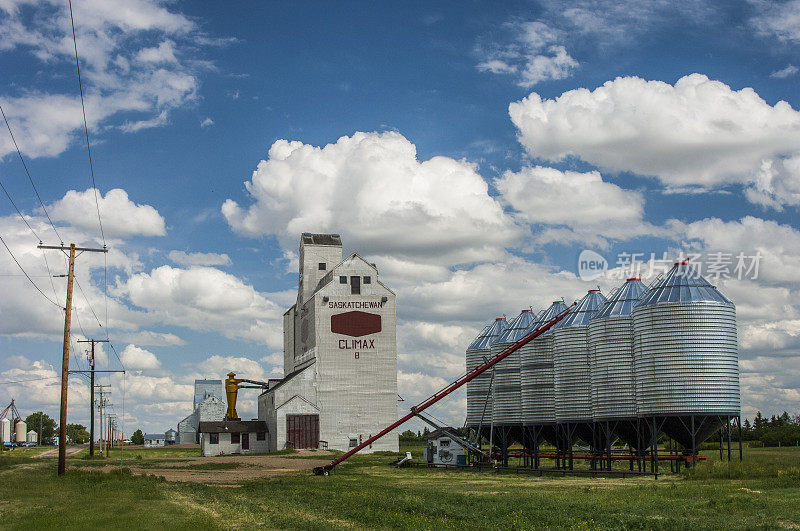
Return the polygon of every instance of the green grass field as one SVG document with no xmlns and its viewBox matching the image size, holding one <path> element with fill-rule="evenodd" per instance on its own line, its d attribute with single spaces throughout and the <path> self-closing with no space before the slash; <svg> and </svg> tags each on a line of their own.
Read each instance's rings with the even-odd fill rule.
<svg viewBox="0 0 800 531">
<path fill-rule="evenodd" d="M 654 529 L 736 528 L 791 529 L 800 526 L 800 449 L 796 448 L 746 449 L 745 463 L 722 464 L 713 450 L 706 453 L 709 461 L 686 473 L 650 478 L 537 477 L 504 473 L 418 469 L 397 469 L 387 466 L 388 456 L 355 456 L 326 478 L 299 473 L 246 483 L 237 488 L 166 482 L 154 476 L 144 477 L 117 472 L 105 474 L 86 468 L 71 470 L 65 478 L 55 476 L 55 459 L 32 459 L 26 456 L 0 457 L 0 527 L 16 529 L 89 528 L 188 528 L 227 529 L 232 527 L 309 528 L 355 527 L 360 528 L 535 528 L 540 527 Z M 140 450 L 143 464 L 154 458 L 179 461 L 185 449 Z M 77 456 L 69 459 L 69 465 L 96 463 Z"/>
</svg>

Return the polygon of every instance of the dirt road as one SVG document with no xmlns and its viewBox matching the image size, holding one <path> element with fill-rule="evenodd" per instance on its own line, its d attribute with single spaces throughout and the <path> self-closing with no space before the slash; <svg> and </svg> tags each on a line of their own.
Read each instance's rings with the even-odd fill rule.
<svg viewBox="0 0 800 531">
<path fill-rule="evenodd" d="M 314 467 L 328 464 L 333 456 L 326 452 L 302 450 L 290 456 L 259 456 L 235 455 L 212 457 L 183 458 L 179 461 L 170 460 L 162 464 L 149 462 L 138 467 L 135 459 L 125 460 L 123 466 L 130 469 L 133 474 L 162 476 L 169 481 L 202 483 L 223 486 L 239 486 L 242 482 L 256 479 L 275 476 L 301 470 L 310 470 Z M 118 468 L 119 464 L 105 466 L 100 469 L 107 472 Z M 220 463 L 221 469 L 199 469 L 196 467 L 212 467 Z M 235 468 L 221 468 L 227 465 L 235 465 Z M 312 456 L 320 459 L 303 458 Z"/>
<path fill-rule="evenodd" d="M 58 457 L 58 447 L 55 447 L 42 453 L 31 457 L 36 458 Z M 66 449 L 66 455 L 69 456 L 75 454 L 88 447 L 88 443 L 83 445 L 75 446 L 68 446 Z"/>
</svg>

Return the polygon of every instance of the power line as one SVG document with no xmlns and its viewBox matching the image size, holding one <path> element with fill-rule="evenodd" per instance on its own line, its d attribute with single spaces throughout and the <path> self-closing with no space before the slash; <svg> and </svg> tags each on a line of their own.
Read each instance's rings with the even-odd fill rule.
<svg viewBox="0 0 800 531">
<path fill-rule="evenodd" d="M 23 167 L 44 212 L 51 226 L 59 239 L 61 240 L 60 235 L 51 219 L 34 183 L 17 143 L 12 131 L 8 120 L 1 106 L 0 110 Z M 42 240 L 33 229 L 21 212 L 4 186 L 0 181 L 0 186 L 25 224 L 37 240 L 42 244 Z M 43 258 L 50 277 L 51 286 L 53 287 L 54 297 L 57 299 L 56 291 L 52 279 L 52 273 L 44 251 L 42 251 Z"/>
<path fill-rule="evenodd" d="M 0 107 L 0 111 L 1 112 L 8 130 L 23 167 L 44 212 L 59 241 L 63 243 L 63 241 L 47 211 L 37 189 L 28 169 L 9 124 L 9 122 L 1 105 Z M 37 238 L 41 243 L 41 239 Z"/>
<path fill-rule="evenodd" d="M 76 276 L 74 279 L 90 310 L 93 315 L 98 323 L 100 328 L 105 330 L 97 315 L 94 310 L 90 302 L 78 280 Z M 106 335 L 108 339 L 108 335 L 106 331 Z"/>
<path fill-rule="evenodd" d="M 1 235 L 0 240 L 8 251 L 12 258 L 26 277 L 41 295 L 51 303 L 60 309 L 63 309 L 59 304 L 48 297 L 38 286 L 32 279 L 24 269 L 19 262 Z"/>
<path fill-rule="evenodd" d="M 5 187 L 0 180 L 0 186 L 7 197 L 25 224 L 38 241 L 42 241 L 41 239 L 31 226 L 18 207 L 11 197 L 9 193 Z"/>
<path fill-rule="evenodd" d="M 72 30 L 74 49 L 75 52 L 76 66 L 83 116 L 85 135 L 91 176 L 100 230 L 103 241 L 104 247 L 106 243 L 99 209 L 99 203 L 95 181 L 88 130 L 88 125 L 86 117 L 84 98 L 81 79 L 74 20 L 71 0 L 68 0 L 69 6 Z"/>
<path fill-rule="evenodd" d="M 112 342 L 109 339 L 109 344 L 111 348 L 118 360 L 123 369 L 125 371 L 125 367 L 123 363 Z M 124 394 L 123 396 L 123 401 L 124 399 Z M 124 372 L 123 375 L 125 374 Z"/>
<path fill-rule="evenodd" d="M 116 349 L 111 341 L 106 327 L 104 327 L 94 310 L 90 302 L 78 280 L 76 276 L 74 280 L 82 294 L 89 308 L 95 319 L 100 327 L 104 332 L 111 348 L 123 369 L 125 369 L 124 365 Z M 80 319 L 79 321 L 79 327 L 80 325 Z"/>
<path fill-rule="evenodd" d="M 76 64 L 76 68 L 82 108 L 85 134 L 89 164 L 99 226 L 104 249 L 106 247 L 106 243 L 102 221 L 99 208 L 98 190 L 95 180 L 88 130 L 88 126 L 85 109 L 85 105 L 80 70 L 73 11 L 71 1 L 72 0 L 68 0 Z M 106 323 L 106 327 L 108 323 L 107 284 L 107 257 L 104 255 L 104 300 Z"/>
</svg>

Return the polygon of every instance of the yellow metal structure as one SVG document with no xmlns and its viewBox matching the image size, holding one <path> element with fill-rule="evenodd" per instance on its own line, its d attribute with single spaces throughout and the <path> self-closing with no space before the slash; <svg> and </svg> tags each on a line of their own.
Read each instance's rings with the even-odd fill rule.
<svg viewBox="0 0 800 531">
<path fill-rule="evenodd" d="M 242 388 L 247 388 L 264 389 L 268 388 L 268 383 L 260 381 L 241 378 L 235 378 L 236 374 L 233 372 L 229 372 L 225 381 L 225 389 L 228 405 L 225 420 L 240 420 L 236 410 L 236 405 L 238 390 Z M 256 385 L 241 385 L 243 382 Z"/>
<path fill-rule="evenodd" d="M 236 375 L 233 371 L 227 374 L 228 377 L 225 381 L 225 388 L 228 406 L 226 416 L 226 420 L 240 420 L 236 411 L 236 404 L 238 391 L 242 386 L 240 385 L 243 380 L 234 378 Z"/>
</svg>

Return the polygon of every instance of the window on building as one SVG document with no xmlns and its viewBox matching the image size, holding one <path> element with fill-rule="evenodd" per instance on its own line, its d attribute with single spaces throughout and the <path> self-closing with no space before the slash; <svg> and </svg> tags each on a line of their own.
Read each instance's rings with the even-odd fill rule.
<svg viewBox="0 0 800 531">
<path fill-rule="evenodd" d="M 347 284 L 347 277 L 345 276 L 340 276 L 339 278 L 340 284 Z"/>
<path fill-rule="evenodd" d="M 350 276 L 351 294 L 354 295 L 361 295 L 361 277 L 357 276 Z"/>
<path fill-rule="evenodd" d="M 217 433 L 210 433 L 209 436 L 209 440 L 210 444 L 219 444 L 219 434 Z"/>
<path fill-rule="evenodd" d="M 353 448 L 357 446 L 358 442 L 358 439 L 356 438 L 350 438 L 349 441 L 349 447 Z"/>
<path fill-rule="evenodd" d="M 256 436 L 257 441 L 263 441 L 265 440 L 266 432 L 262 432 L 264 431 L 260 432 L 257 432 L 257 438 Z"/>
<path fill-rule="evenodd" d="M 441 447 L 449 447 L 450 445 L 450 440 L 446 439 L 441 439 L 439 444 L 440 444 Z"/>
<path fill-rule="evenodd" d="M 318 268 L 321 272 L 322 271 L 326 270 L 326 263 L 320 263 L 318 264 Z"/>
<path fill-rule="evenodd" d="M 366 286 L 366 284 L 371 284 L 371 277 L 369 276 L 364 276 L 363 278 L 363 282 Z"/>
<path fill-rule="evenodd" d="M 239 444 L 240 442 L 240 433 L 231 433 L 231 443 L 234 444 Z"/>
</svg>

